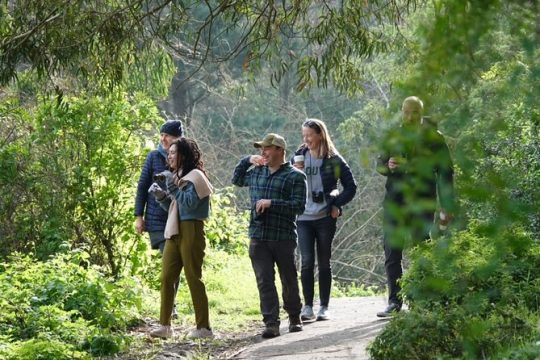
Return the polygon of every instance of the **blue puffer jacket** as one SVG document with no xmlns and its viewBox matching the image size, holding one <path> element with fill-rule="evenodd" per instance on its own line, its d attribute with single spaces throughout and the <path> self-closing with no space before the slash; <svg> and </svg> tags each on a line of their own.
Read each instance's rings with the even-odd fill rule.
<svg viewBox="0 0 540 360">
<path fill-rule="evenodd" d="M 357 188 L 357 184 L 349 166 L 342 156 L 338 154 L 324 159 L 320 170 L 321 178 L 326 201 L 328 205 L 328 212 L 332 205 L 337 207 L 340 211 L 341 214 L 343 206 L 352 200 L 356 193 Z M 305 155 L 309 149 L 306 147 L 301 147 L 296 151 L 295 155 Z M 341 193 L 337 193 L 338 185 L 338 180 L 343 189 Z M 295 161 L 291 158 L 291 163 Z"/>
<path fill-rule="evenodd" d="M 139 179 L 135 203 L 135 216 L 144 216 L 145 222 L 145 227 L 146 231 L 151 232 L 164 231 L 168 215 L 161 207 L 152 195 L 148 194 L 148 190 L 153 182 L 153 175 L 157 174 L 167 169 L 167 154 L 160 144 L 157 149 L 150 152 L 146 159 Z M 163 188 L 165 184 L 160 184 Z"/>
</svg>

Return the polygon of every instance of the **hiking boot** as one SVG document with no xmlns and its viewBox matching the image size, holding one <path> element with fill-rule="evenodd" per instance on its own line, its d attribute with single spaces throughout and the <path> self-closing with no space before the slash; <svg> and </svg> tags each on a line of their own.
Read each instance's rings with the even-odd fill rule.
<svg viewBox="0 0 540 360">
<path fill-rule="evenodd" d="M 266 326 L 264 330 L 261 335 L 264 338 L 272 338 L 276 337 L 280 335 L 279 326 L 278 324 L 271 324 Z"/>
<path fill-rule="evenodd" d="M 317 315 L 317 321 L 329 320 L 330 318 L 329 312 L 327 306 L 320 306 L 320 308 Z"/>
<path fill-rule="evenodd" d="M 296 316 L 289 316 L 289 332 L 298 332 L 303 330 L 303 327 L 302 322 L 299 315 L 294 315 Z"/>
<path fill-rule="evenodd" d="M 165 339 L 170 338 L 174 336 L 174 331 L 172 327 L 170 326 L 160 325 L 157 329 L 153 330 L 150 332 L 150 336 L 153 337 Z"/>
<path fill-rule="evenodd" d="M 192 330 L 188 333 L 187 338 L 192 339 L 196 339 L 213 338 L 214 336 L 213 332 L 209 329 L 205 328 L 201 328 L 199 329 L 197 328 Z"/>
<path fill-rule="evenodd" d="M 300 317 L 302 321 L 308 321 L 315 320 L 316 317 L 313 311 L 313 307 L 308 305 L 304 305 L 301 312 Z"/>
<path fill-rule="evenodd" d="M 401 310 L 401 305 L 395 303 L 391 303 L 384 309 L 386 310 L 377 313 L 377 317 L 386 318 L 392 317 L 398 312 Z"/>
</svg>

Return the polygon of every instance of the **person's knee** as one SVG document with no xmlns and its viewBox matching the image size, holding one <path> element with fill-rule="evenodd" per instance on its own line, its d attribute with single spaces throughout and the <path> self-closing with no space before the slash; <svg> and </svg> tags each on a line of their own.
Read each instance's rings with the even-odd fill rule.
<svg viewBox="0 0 540 360">
<path fill-rule="evenodd" d="M 327 262 L 323 262 L 319 263 L 318 268 L 318 269 L 320 273 L 325 272 L 331 272 L 331 265 L 329 259 Z"/>
<path fill-rule="evenodd" d="M 301 258 L 301 270 L 313 270 L 314 268 L 314 256 L 310 254 L 311 255 L 302 255 Z"/>
<path fill-rule="evenodd" d="M 401 267 L 401 259 L 390 258 L 385 261 L 385 268 L 390 268 Z"/>
<path fill-rule="evenodd" d="M 161 277 L 161 281 L 164 285 L 169 286 L 175 286 L 173 285 L 177 282 L 178 278 L 174 273 L 166 271 L 163 271 Z"/>
</svg>

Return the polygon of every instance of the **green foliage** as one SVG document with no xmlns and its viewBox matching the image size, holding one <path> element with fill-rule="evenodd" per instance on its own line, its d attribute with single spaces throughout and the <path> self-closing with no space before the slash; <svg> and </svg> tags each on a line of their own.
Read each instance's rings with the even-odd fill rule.
<svg viewBox="0 0 540 360">
<path fill-rule="evenodd" d="M 496 309 L 486 317 L 469 311 L 462 307 L 443 305 L 439 304 L 430 309 L 414 308 L 409 312 L 401 314 L 388 324 L 383 331 L 369 347 L 370 355 L 375 359 L 388 359 L 388 360 L 409 358 L 420 359 L 469 359 L 488 358 L 499 353 L 509 343 L 528 341 L 533 337 L 534 320 L 530 319 L 529 312 L 522 308 L 516 308 Z"/>
<path fill-rule="evenodd" d="M 540 91 L 538 51 L 538 2 L 467 1 L 442 1 L 430 3 L 411 19 L 408 39 L 412 44 L 400 51 L 401 72 L 395 76 L 396 98 L 415 94 L 424 99 L 428 114 L 437 120 L 451 147 L 455 162 L 457 191 L 462 207 L 457 227 L 467 229 L 412 251 L 412 265 L 404 279 L 403 291 L 412 310 L 391 322 L 370 348 L 373 357 L 383 359 L 414 357 L 421 353 L 423 358 L 489 358 L 501 352 L 520 354 L 522 344 L 535 339 L 540 281 L 539 214 L 538 128 L 540 112 L 535 94 Z M 524 347 L 523 356 L 529 356 L 530 347 Z"/>
<path fill-rule="evenodd" d="M 188 6 L 182 2 L 167 0 L 154 1 L 151 5 L 142 0 L 133 1 L 126 4 L 109 1 L 97 4 L 85 1 L 74 4 L 54 0 L 46 2 L 18 2 L 0 7 L 0 51 L 2 58 L 0 69 L 0 85 L 17 78 L 17 70 L 24 64 L 35 70 L 41 78 L 51 78 L 69 70 L 84 81 L 91 88 L 96 81 L 101 87 L 112 89 L 124 80 L 129 70 L 146 65 L 145 57 L 164 48 L 187 64 L 203 64 L 212 60 L 223 61 L 245 54 L 243 69 L 255 67 L 253 63 L 262 60 L 278 63 L 274 77 L 278 79 L 290 68 L 296 67 L 299 76 L 298 91 L 315 84 L 326 87 L 332 81 L 340 90 L 353 92 L 360 90 L 361 72 L 354 61 L 356 57 L 364 58 L 386 49 L 393 39 L 383 27 L 395 27 L 402 19 L 402 15 L 415 7 L 418 1 L 352 1 L 341 4 L 322 4 L 317 1 L 305 0 L 276 4 L 258 0 L 247 0 L 230 3 L 220 1 Z M 297 54 L 290 48 L 290 43 L 301 37 L 305 43 L 303 54 Z M 158 61 L 154 70 L 159 73 L 170 65 L 170 61 Z"/>
<path fill-rule="evenodd" d="M 30 121 L 24 126 L 12 115 L 7 125 L 19 137 L 5 138 L 10 141 L 0 151 L 6 176 L 0 178 L 2 199 L 0 205 L 7 215 L 1 231 L 6 234 L 0 241 L 6 245 L 5 250 L 33 251 L 41 258 L 74 247 L 84 248 L 91 256 L 93 263 L 107 264 L 111 273 L 118 274 L 125 269 L 138 272 L 143 264 L 140 259 L 146 248 L 144 240 L 125 230 L 131 228 L 133 219 L 131 206 L 134 195 L 134 182 L 145 154 L 141 154 L 142 132 L 155 127 L 161 121 L 154 106 L 148 98 L 142 95 L 128 96 L 119 92 L 106 98 L 95 97 L 65 98 L 59 103 L 51 98 L 41 98 L 34 121 L 27 113 L 24 117 Z M 9 112 L 13 106 L 9 100 L 4 105 Z"/>
<path fill-rule="evenodd" d="M 10 80 L 18 78 L 18 72 L 21 64 L 30 64 L 40 78 L 49 78 L 70 73 L 85 81 L 88 88 L 102 88 L 111 90 L 125 79 L 130 71 L 145 66 L 150 70 L 152 62 L 147 61 L 149 54 L 161 54 L 153 58 L 159 59 L 155 73 L 158 77 L 171 68 L 171 60 L 164 53 L 162 48 L 143 36 L 145 11 L 140 8 L 140 4 L 131 4 L 127 7 L 115 2 L 107 1 L 96 4 L 92 2 L 65 3 L 61 1 L 52 0 L 45 2 L 24 1 L 11 4 L 3 3 L 0 7 L 0 51 L 2 58 L 0 69 L 0 83 L 7 84 Z M 57 83 L 57 90 L 63 86 Z"/>
<path fill-rule="evenodd" d="M 124 278 L 114 282 L 107 279 L 98 267 L 82 267 L 89 259 L 80 252 L 69 255 L 59 255 L 45 262 L 20 254 L 14 254 L 7 263 L 3 263 L 0 272 L 0 302 L 2 309 L 0 316 L 0 337 L 8 344 L 6 348 L 0 348 L 0 355 L 4 350 L 7 358 L 20 359 L 55 359 L 88 358 L 89 354 L 97 356 L 113 354 L 125 348 L 129 341 L 122 333 L 140 317 L 139 312 L 141 308 L 140 287 L 134 279 Z"/>
<path fill-rule="evenodd" d="M 210 250 L 205 260 L 203 274 L 208 294 L 211 317 L 211 322 L 219 329 L 228 330 L 241 329 L 249 326 L 256 320 L 260 320 L 259 297 L 255 278 L 247 251 L 247 244 L 243 254 L 232 254 L 216 249 Z"/>
<path fill-rule="evenodd" d="M 493 358 L 499 360 L 537 360 L 540 356 L 540 345 L 538 341 L 535 343 L 528 343 L 510 350 L 505 351 L 498 355 Z"/>
<path fill-rule="evenodd" d="M 209 242 L 210 246 L 216 249 L 225 251 L 232 254 L 245 255 L 249 240 L 247 236 L 249 223 L 249 212 L 237 212 L 232 205 L 236 195 L 232 192 L 232 188 L 226 188 L 211 196 L 211 217 L 205 222 L 206 236 Z"/>
<path fill-rule="evenodd" d="M 54 339 L 33 339 L 15 344 L 10 353 L 6 353 L 6 360 L 13 360 L 70 360 L 72 359 L 77 360 L 88 359 L 92 358 L 83 352 L 79 351 L 73 346 Z"/>
<path fill-rule="evenodd" d="M 353 284 L 341 283 L 335 280 L 333 283 L 331 294 L 332 297 L 350 297 L 373 296 L 378 294 L 377 289 L 373 287 L 368 287 L 363 284 Z"/>
<path fill-rule="evenodd" d="M 475 307 L 477 311 L 488 310 L 491 304 L 500 302 L 518 304 L 523 304 L 533 311 L 538 305 L 536 298 L 538 294 L 535 284 L 540 283 L 540 247 L 536 242 L 532 242 L 530 236 L 517 228 L 507 231 L 496 236 L 486 236 L 484 226 L 472 225 L 470 230 L 456 234 L 451 238 L 442 238 L 424 248 L 418 248 L 411 254 L 414 260 L 409 273 L 404 280 L 407 285 L 404 291 L 406 297 L 419 306 L 428 307 L 431 302 L 450 302 Z"/>
<path fill-rule="evenodd" d="M 537 316 L 532 315 L 538 310 L 540 293 L 540 244 L 531 241 L 530 236 L 517 228 L 505 232 L 496 237 L 486 237 L 482 225 L 473 225 L 469 231 L 463 231 L 450 238 L 441 238 L 436 242 L 417 247 L 411 254 L 412 263 L 403 280 L 403 293 L 412 310 L 402 314 L 388 325 L 369 349 L 375 359 L 395 359 L 412 357 L 416 354 L 422 354 L 421 358 L 430 359 L 439 356 L 474 358 L 494 355 L 510 343 L 519 343 L 534 338 Z M 429 334 L 437 334 L 436 338 Z"/>
</svg>

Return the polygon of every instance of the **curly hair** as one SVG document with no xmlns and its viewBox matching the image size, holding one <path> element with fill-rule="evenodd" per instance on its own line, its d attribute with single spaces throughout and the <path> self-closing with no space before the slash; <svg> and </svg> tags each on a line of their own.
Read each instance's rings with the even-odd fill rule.
<svg viewBox="0 0 540 360">
<path fill-rule="evenodd" d="M 176 146 L 177 157 L 177 161 L 176 168 L 179 177 L 183 176 L 187 174 L 192 170 L 197 169 L 203 172 L 207 177 L 207 174 L 204 168 L 204 163 L 202 160 L 202 153 L 197 143 L 193 139 L 185 138 L 180 138 L 172 143 L 171 146 Z M 179 172 L 181 169 L 181 175 Z"/>
</svg>

